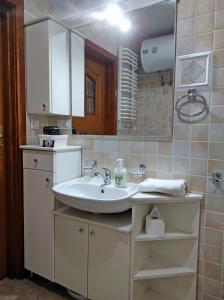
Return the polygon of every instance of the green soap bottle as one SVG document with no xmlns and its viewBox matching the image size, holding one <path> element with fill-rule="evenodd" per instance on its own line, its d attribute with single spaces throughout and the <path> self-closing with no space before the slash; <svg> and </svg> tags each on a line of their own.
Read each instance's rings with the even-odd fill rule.
<svg viewBox="0 0 224 300">
<path fill-rule="evenodd" d="M 117 159 L 116 163 L 116 167 L 114 171 L 115 177 L 115 186 L 119 188 L 123 188 L 127 187 L 127 168 L 126 170 L 123 166 L 123 159 Z"/>
</svg>

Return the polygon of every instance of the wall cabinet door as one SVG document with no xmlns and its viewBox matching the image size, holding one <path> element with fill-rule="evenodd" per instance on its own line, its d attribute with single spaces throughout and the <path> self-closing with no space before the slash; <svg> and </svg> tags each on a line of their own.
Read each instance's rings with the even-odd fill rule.
<svg viewBox="0 0 224 300">
<path fill-rule="evenodd" d="M 71 79 L 72 101 L 72 116 L 80 117 L 84 117 L 85 116 L 84 107 L 84 103 L 85 77 L 85 44 L 84 39 L 73 32 L 71 32 Z"/>
<path fill-rule="evenodd" d="M 24 218 L 25 262 L 25 268 L 50 280 L 53 280 L 53 253 L 54 249 L 53 244 L 53 235 L 54 231 L 53 222 L 54 198 L 52 191 L 53 177 L 53 173 L 28 169 L 24 169 Z"/>
<path fill-rule="evenodd" d="M 51 114 L 70 115 L 71 111 L 70 90 L 70 39 L 69 30 L 62 26 L 51 20 L 47 20 L 26 27 L 26 69 L 27 109 L 29 114 Z"/>
<path fill-rule="evenodd" d="M 62 216 L 55 216 L 55 282 L 56 282 L 69 289 L 86 297 L 87 297 L 87 274 L 88 252 L 88 225 L 84 223 L 66 218 Z"/>
<path fill-rule="evenodd" d="M 92 300 L 129 300 L 129 279 L 130 257 L 130 236 L 112 230 L 106 229 L 102 227 L 89 225 L 89 253 L 88 276 L 88 298 Z"/>
</svg>

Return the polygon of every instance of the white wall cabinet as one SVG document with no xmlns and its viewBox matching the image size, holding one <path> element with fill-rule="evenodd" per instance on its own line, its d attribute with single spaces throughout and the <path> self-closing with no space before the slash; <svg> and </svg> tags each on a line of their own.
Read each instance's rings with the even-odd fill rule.
<svg viewBox="0 0 224 300">
<path fill-rule="evenodd" d="M 60 284 L 92 300 L 129 300 L 130 257 L 130 232 L 120 232 L 119 227 L 123 221 L 118 218 L 117 223 L 113 222 L 113 229 L 110 224 L 110 217 L 98 216 L 94 216 L 93 214 L 83 213 L 74 209 L 63 208 L 55 213 L 55 281 Z M 124 222 L 128 221 L 125 216 Z"/>
<path fill-rule="evenodd" d="M 37 114 L 70 115 L 71 113 L 70 88 L 70 33 L 68 29 L 51 20 L 46 20 L 26 27 L 26 83 L 27 105 L 27 110 L 29 114 Z"/>
<path fill-rule="evenodd" d="M 24 246 L 25 268 L 54 282 L 54 223 L 53 212 L 55 208 L 55 202 L 52 190 L 52 186 L 58 183 L 78 177 L 81 175 L 81 147 L 69 147 L 62 149 L 52 149 L 35 146 L 23 146 L 23 153 L 24 181 Z"/>
<path fill-rule="evenodd" d="M 72 102 L 72 116 L 83 117 L 85 116 L 84 108 L 85 76 L 85 44 L 84 39 L 73 32 L 71 32 L 71 80 Z"/>
</svg>

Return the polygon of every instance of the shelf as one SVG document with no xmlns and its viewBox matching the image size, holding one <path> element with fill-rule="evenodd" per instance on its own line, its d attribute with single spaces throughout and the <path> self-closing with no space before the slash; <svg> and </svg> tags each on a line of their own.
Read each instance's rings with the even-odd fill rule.
<svg viewBox="0 0 224 300">
<path fill-rule="evenodd" d="M 169 203 L 186 203 L 195 202 L 199 201 L 199 202 L 203 199 L 203 195 L 202 194 L 194 193 L 187 193 L 186 195 L 182 196 L 172 196 L 156 193 L 138 193 L 131 197 L 132 202 L 136 205 L 141 204 L 148 204 Z"/>
<path fill-rule="evenodd" d="M 191 234 L 182 232 L 178 232 L 178 230 L 168 230 L 165 234 L 164 236 L 156 236 L 152 237 L 147 235 L 146 233 L 142 233 L 136 236 L 135 239 L 136 242 L 143 242 L 152 241 L 169 240 L 174 240 L 191 239 L 198 239 L 198 234 Z"/>
<path fill-rule="evenodd" d="M 161 259 L 149 258 L 148 260 L 142 267 L 138 272 L 136 272 L 134 276 L 134 280 L 139 280 L 152 279 L 161 278 L 176 277 L 188 275 L 195 275 L 196 271 L 187 267 L 180 266 L 176 266 L 172 263 L 165 261 Z"/>
<path fill-rule="evenodd" d="M 81 211 L 73 208 L 68 207 L 64 207 L 54 211 L 54 215 L 59 215 L 66 218 L 73 219 L 83 222 L 86 222 L 90 224 L 102 226 L 109 229 L 118 231 L 122 233 L 129 234 L 131 233 L 132 226 L 131 225 L 131 211 L 123 212 L 125 213 L 111 214 L 95 214 L 88 212 Z"/>
<path fill-rule="evenodd" d="M 144 297 L 140 300 L 150 300 L 148 299 L 157 300 L 177 300 L 179 299 L 172 297 L 174 296 L 168 296 L 164 294 L 158 292 L 154 290 L 149 290 Z"/>
</svg>

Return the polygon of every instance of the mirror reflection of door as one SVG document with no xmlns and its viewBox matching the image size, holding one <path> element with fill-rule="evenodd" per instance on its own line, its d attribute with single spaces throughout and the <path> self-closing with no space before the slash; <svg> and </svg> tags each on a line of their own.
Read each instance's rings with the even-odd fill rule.
<svg viewBox="0 0 224 300">
<path fill-rule="evenodd" d="M 105 104 L 106 106 L 105 99 L 105 64 L 95 59 L 91 58 L 86 58 L 85 63 L 85 98 L 84 102 L 85 108 L 85 117 L 73 117 L 73 126 L 77 132 L 85 134 L 104 134 L 103 130 L 105 126 L 104 124 L 105 120 Z"/>
<path fill-rule="evenodd" d="M 2 23 L 1 10 L 0 12 L 0 279 L 5 277 L 6 269 L 6 210 L 5 187 L 5 176 L 4 159 L 3 144 L 3 140 L 4 136 L 3 135 L 3 117 L 4 119 L 3 112 L 3 79 L 4 81 L 3 72 L 3 63 L 2 50 L 3 52 L 2 45 L 3 45 L 2 38 L 3 40 L 2 33 Z"/>
<path fill-rule="evenodd" d="M 72 123 L 73 127 L 78 134 L 112 135 L 116 134 L 117 128 L 117 57 L 95 44 L 88 40 L 85 40 L 85 97 L 84 101 L 85 109 L 84 108 L 85 113 L 84 117 L 72 117 Z"/>
</svg>

